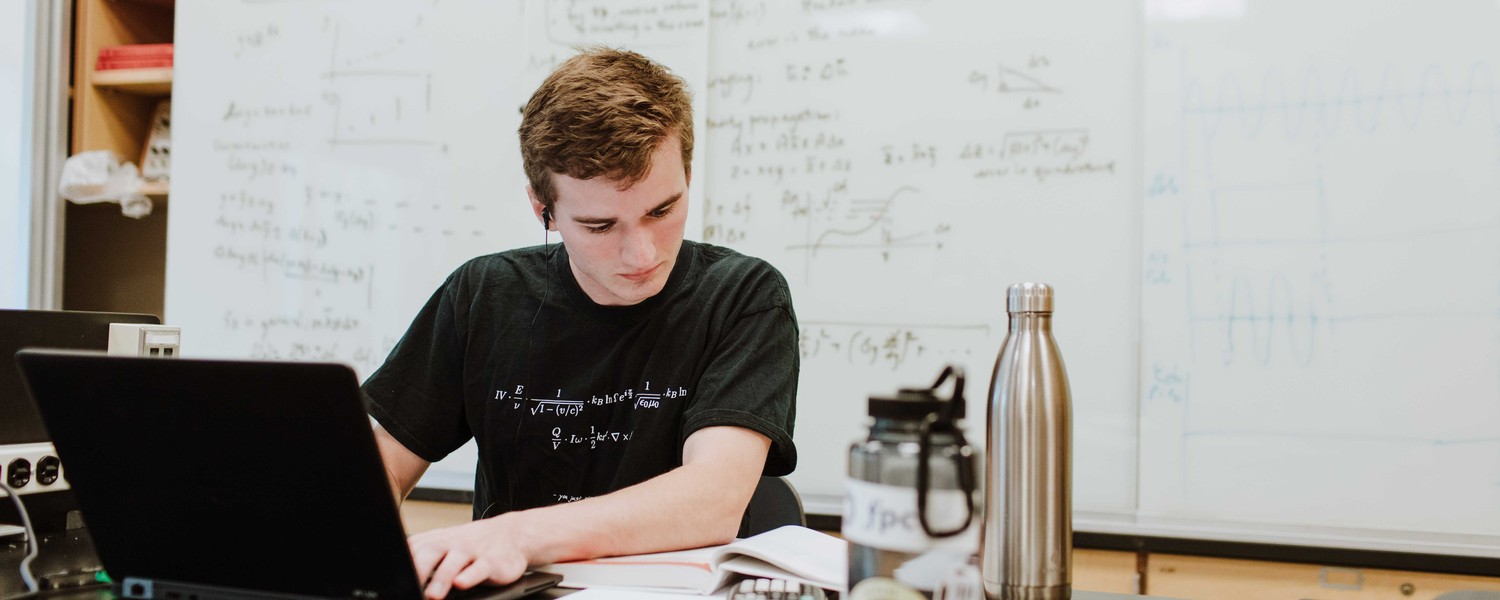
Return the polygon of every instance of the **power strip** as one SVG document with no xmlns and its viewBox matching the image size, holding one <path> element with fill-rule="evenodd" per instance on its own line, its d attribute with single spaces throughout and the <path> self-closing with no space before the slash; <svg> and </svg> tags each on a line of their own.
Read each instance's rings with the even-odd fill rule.
<svg viewBox="0 0 1500 600">
<path fill-rule="evenodd" d="M 0 478 L 22 495 L 70 489 L 63 475 L 62 465 L 52 444 L 42 442 L 28 444 L 0 445 Z"/>
</svg>

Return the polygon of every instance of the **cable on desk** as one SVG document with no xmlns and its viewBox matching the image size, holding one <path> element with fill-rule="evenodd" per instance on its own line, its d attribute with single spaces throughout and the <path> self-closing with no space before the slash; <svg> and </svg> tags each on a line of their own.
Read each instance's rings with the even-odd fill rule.
<svg viewBox="0 0 1500 600">
<path fill-rule="evenodd" d="M 14 504 L 22 522 L 28 545 L 28 553 L 20 563 L 20 575 L 29 592 L 38 592 L 38 586 L 35 578 L 30 569 L 30 563 L 39 555 L 39 547 L 36 532 L 30 520 L 26 509 L 17 491 L 4 481 L 0 479 L 0 486 L 11 499 Z"/>
</svg>

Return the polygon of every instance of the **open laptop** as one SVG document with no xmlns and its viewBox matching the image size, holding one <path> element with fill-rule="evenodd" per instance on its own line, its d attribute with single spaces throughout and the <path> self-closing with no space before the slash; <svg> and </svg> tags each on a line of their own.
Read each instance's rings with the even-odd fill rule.
<svg viewBox="0 0 1500 600">
<path fill-rule="evenodd" d="M 21 348 L 104 350 L 108 347 L 110 323 L 123 323 L 160 325 L 159 319 L 153 315 L 81 311 L 56 311 L 0 309 L 0 374 L 0 453 L 6 456 L 0 467 L 9 482 L 16 466 L 10 461 L 16 457 L 28 457 L 30 464 L 20 468 L 30 471 L 30 484 L 24 502 L 34 528 L 41 534 L 61 533 L 69 530 L 69 515 L 77 512 L 78 506 L 64 479 L 53 481 L 48 473 L 44 475 L 43 457 L 55 455 L 41 418 L 28 394 L 13 356 Z M 21 533 L 22 528 L 6 524 L 21 522 L 11 502 L 0 497 L 0 538 Z M 99 563 L 85 542 L 81 551 L 60 553 L 69 557 L 71 568 L 97 567 Z M 59 550 L 44 551 L 50 557 L 60 556 Z M 75 536 L 56 536 L 58 540 L 66 539 L 71 544 Z M 6 589 L 4 575 L 0 575 L 0 590 Z"/>
<path fill-rule="evenodd" d="M 76 352 L 25 350 L 15 356 L 61 458 L 102 563 L 124 597 L 158 600 L 210 600 L 216 598 L 356 598 L 362 600 L 417 600 L 422 594 L 395 502 L 390 492 L 354 371 L 338 364 L 135 358 Z M 498 599 L 516 598 L 554 585 L 560 578 L 535 572 L 510 585 L 456 592 L 451 597 Z"/>
</svg>

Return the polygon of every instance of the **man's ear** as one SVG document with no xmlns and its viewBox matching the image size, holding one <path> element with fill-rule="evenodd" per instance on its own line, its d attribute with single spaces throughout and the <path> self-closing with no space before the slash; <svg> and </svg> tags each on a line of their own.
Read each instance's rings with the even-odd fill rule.
<svg viewBox="0 0 1500 600">
<path fill-rule="evenodd" d="M 544 225 L 544 229 L 549 230 L 553 230 L 549 223 L 547 218 L 544 219 L 543 212 L 547 210 L 545 206 L 539 199 L 532 186 L 528 184 L 525 188 L 532 207 L 535 217 Z"/>
</svg>

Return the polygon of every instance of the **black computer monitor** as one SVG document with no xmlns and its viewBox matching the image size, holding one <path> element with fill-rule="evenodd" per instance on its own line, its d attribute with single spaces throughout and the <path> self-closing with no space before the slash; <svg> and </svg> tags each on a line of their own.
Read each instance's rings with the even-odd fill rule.
<svg viewBox="0 0 1500 600">
<path fill-rule="evenodd" d="M 107 350 L 110 323 L 161 324 L 157 316 L 142 314 L 72 311 L 0 310 L 0 410 L 0 445 L 46 442 L 50 440 L 41 419 L 29 397 L 14 358 L 15 353 L 22 348 L 42 348 L 96 350 Z"/>
</svg>

